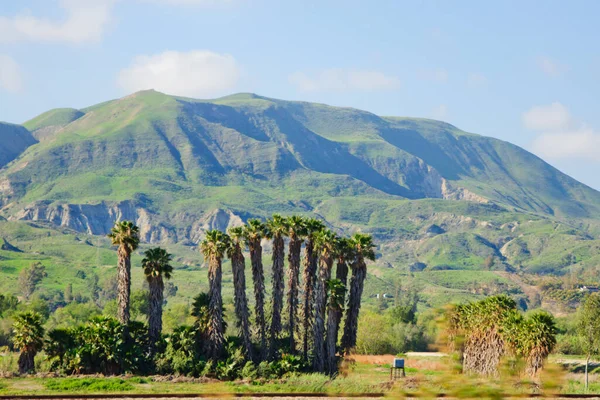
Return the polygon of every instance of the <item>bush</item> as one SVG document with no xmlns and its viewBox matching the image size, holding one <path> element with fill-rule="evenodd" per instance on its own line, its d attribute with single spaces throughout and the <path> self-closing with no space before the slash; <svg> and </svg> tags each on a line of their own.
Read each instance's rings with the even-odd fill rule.
<svg viewBox="0 0 600 400">
<path fill-rule="evenodd" d="M 96 317 L 83 326 L 69 329 L 56 329 L 50 332 L 46 345 L 46 351 L 51 361 L 51 370 L 66 373 L 81 373 L 85 374 L 100 373 L 107 375 L 112 375 L 122 373 L 143 373 L 150 372 L 152 364 L 148 357 L 148 337 L 147 328 L 139 322 L 132 322 L 129 327 L 130 340 L 124 341 L 124 327 L 115 319 L 104 317 Z"/>
<path fill-rule="evenodd" d="M 165 338 L 166 348 L 164 352 L 157 360 L 157 369 L 160 374 L 173 374 L 197 377 L 205 373 L 206 361 L 202 356 L 198 338 L 198 333 L 196 327 L 184 325 L 174 329 L 173 333 Z"/>
</svg>

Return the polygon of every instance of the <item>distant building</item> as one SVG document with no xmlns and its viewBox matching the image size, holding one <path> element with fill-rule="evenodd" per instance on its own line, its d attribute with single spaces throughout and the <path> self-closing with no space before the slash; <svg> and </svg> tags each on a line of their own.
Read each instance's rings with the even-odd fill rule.
<svg viewBox="0 0 600 400">
<path fill-rule="evenodd" d="M 579 291 L 584 292 L 591 293 L 600 292 L 600 288 L 596 286 L 581 286 L 580 288 L 579 286 Z"/>
</svg>

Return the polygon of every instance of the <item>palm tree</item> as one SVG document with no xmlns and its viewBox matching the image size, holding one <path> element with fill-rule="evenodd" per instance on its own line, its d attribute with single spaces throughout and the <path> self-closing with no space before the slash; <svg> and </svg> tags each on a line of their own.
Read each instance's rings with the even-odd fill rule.
<svg viewBox="0 0 600 400">
<path fill-rule="evenodd" d="M 367 273 L 367 269 L 365 260 L 375 260 L 374 244 L 371 236 L 366 234 L 356 233 L 350 240 L 351 246 L 355 253 L 356 257 L 351 265 L 352 271 L 352 276 L 350 284 L 350 291 L 342 341 L 342 346 L 344 352 L 348 352 L 355 347 L 356 343 L 358 323 L 362 294 Z"/>
<path fill-rule="evenodd" d="M 267 237 L 272 240 L 273 244 L 272 257 L 273 264 L 272 271 L 272 282 L 273 286 L 272 295 L 272 314 L 270 332 L 270 357 L 274 358 L 277 351 L 277 341 L 282 329 L 281 315 L 283 310 L 284 290 L 285 286 L 284 279 L 284 237 L 287 233 L 286 219 L 275 213 L 266 223 L 267 229 Z"/>
<path fill-rule="evenodd" d="M 108 235 L 113 245 L 118 246 L 117 255 L 118 253 L 118 286 L 117 290 L 118 306 L 117 317 L 121 324 L 125 326 L 125 333 L 127 336 L 127 328 L 130 318 L 130 297 L 131 275 L 131 254 L 138 248 L 140 240 L 139 237 L 139 228 L 130 221 L 121 221 L 116 223 Z"/>
<path fill-rule="evenodd" d="M 348 266 L 348 262 L 352 263 L 354 255 L 354 251 L 352 247 L 351 242 L 348 238 L 343 237 L 339 237 L 335 244 L 336 246 L 337 263 L 336 270 L 336 279 L 340 280 L 342 284 L 346 287 L 347 286 Z"/>
<path fill-rule="evenodd" d="M 234 292 L 234 300 L 235 312 L 237 317 L 238 327 L 240 331 L 245 352 L 247 358 L 253 360 L 253 352 L 250 332 L 249 313 L 248 302 L 246 294 L 245 267 L 245 259 L 242 250 L 242 243 L 244 231 L 242 227 L 232 227 L 228 232 L 231 239 L 230 245 L 228 249 L 228 255 L 231 260 L 233 276 Z"/>
<path fill-rule="evenodd" d="M 338 335 L 344 304 L 346 289 L 341 280 L 337 279 L 332 279 L 327 281 L 327 288 L 329 296 L 328 301 L 327 328 L 325 344 L 326 352 L 325 350 L 326 358 L 326 370 L 328 374 L 334 376 L 337 372 L 337 359 L 336 359 Z"/>
<path fill-rule="evenodd" d="M 34 359 L 36 354 L 42 349 L 44 341 L 44 329 L 42 325 L 42 315 L 30 311 L 18 314 L 14 317 L 13 332 L 14 333 L 13 342 L 17 348 L 21 351 L 18 361 L 19 371 L 22 374 L 35 372 L 35 366 Z"/>
<path fill-rule="evenodd" d="M 244 238 L 249 248 L 250 253 L 255 302 L 255 317 L 259 332 L 260 344 L 260 358 L 264 359 L 265 353 L 267 348 L 266 335 L 266 323 L 264 311 L 265 294 L 264 273 L 262 258 L 262 248 L 261 241 L 266 232 L 266 227 L 259 219 L 249 219 L 244 229 Z"/>
<path fill-rule="evenodd" d="M 149 285 L 150 296 L 149 299 L 149 331 L 150 349 L 153 353 L 156 345 L 160 338 L 162 327 L 163 298 L 164 284 L 163 278 L 169 280 L 173 271 L 173 267 L 170 264 L 172 257 L 167 251 L 159 247 L 150 249 L 145 252 L 145 257 L 142 261 L 142 265 L 146 279 Z"/>
<path fill-rule="evenodd" d="M 224 233 L 218 230 L 211 230 L 206 233 L 206 237 L 201 244 L 201 249 L 205 258 L 208 262 L 209 298 L 209 305 L 208 309 L 209 313 L 207 355 L 210 358 L 216 359 L 220 357 L 222 353 L 225 339 L 224 335 L 225 331 L 223 319 L 223 306 L 221 290 L 222 286 L 222 260 L 229 245 L 229 237 Z"/>
<path fill-rule="evenodd" d="M 318 253 L 314 251 L 314 240 L 315 234 L 326 227 L 321 221 L 313 218 L 305 220 L 306 229 L 305 252 L 303 275 L 303 290 L 304 294 L 303 303 L 302 327 L 303 333 L 303 358 L 308 361 L 308 353 L 310 337 L 310 329 L 312 325 L 313 319 L 314 283 L 315 283 L 318 260 Z"/>
<path fill-rule="evenodd" d="M 314 348 L 313 369 L 317 372 L 325 372 L 324 338 L 325 334 L 325 321 L 327 302 L 327 282 L 331 277 L 331 273 L 334 257 L 334 253 L 336 237 L 335 233 L 327 229 L 323 229 L 315 235 L 315 249 L 319 254 L 319 267 L 315 291 L 315 311 L 314 334 Z"/>
<path fill-rule="evenodd" d="M 289 347 L 292 354 L 296 353 L 296 346 L 294 338 L 296 327 L 298 323 L 298 313 L 299 277 L 301 258 L 301 250 L 303 239 L 306 234 L 306 228 L 305 219 L 300 216 L 292 216 L 287 218 L 287 233 L 290 239 L 289 241 L 288 260 L 289 264 L 288 275 L 288 284 L 287 305 L 288 323 Z"/>
</svg>

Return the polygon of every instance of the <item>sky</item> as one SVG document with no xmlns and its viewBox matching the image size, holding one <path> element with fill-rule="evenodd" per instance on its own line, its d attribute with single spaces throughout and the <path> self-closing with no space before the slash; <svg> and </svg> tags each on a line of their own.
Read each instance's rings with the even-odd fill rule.
<svg viewBox="0 0 600 400">
<path fill-rule="evenodd" d="M 466 131 L 499 138 L 524 147 L 571 176 L 600 190 L 600 119 L 598 95 L 600 91 L 600 28 L 597 23 L 600 1 L 592 0 L 551 1 L 375 0 L 0 0 L 0 120 L 19 124 L 49 109 L 60 107 L 81 108 L 146 89 L 197 98 L 213 98 L 239 92 L 250 92 L 273 98 L 312 101 L 367 110 L 379 115 L 422 117 L 444 120 Z"/>
</svg>

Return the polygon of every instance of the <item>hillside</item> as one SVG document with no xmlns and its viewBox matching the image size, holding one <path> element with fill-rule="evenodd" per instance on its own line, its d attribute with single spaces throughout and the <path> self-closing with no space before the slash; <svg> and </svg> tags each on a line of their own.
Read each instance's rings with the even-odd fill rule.
<svg viewBox="0 0 600 400">
<path fill-rule="evenodd" d="M 523 149 L 503 141 L 466 132 L 443 122 L 412 118 L 382 117 L 360 110 L 309 103 L 277 100 L 250 94 L 238 94 L 214 100 L 197 100 L 171 96 L 153 91 L 145 91 L 87 108 L 51 110 L 19 126 L 0 125 L 0 136 L 11 138 L 11 146 L 0 146 L 0 214 L 14 224 L 55 232 L 65 228 L 69 235 L 91 235 L 91 247 L 95 247 L 94 235 L 105 235 L 116 219 L 133 219 L 140 226 L 144 242 L 172 246 L 175 252 L 190 252 L 206 230 L 238 224 L 251 217 L 265 217 L 275 212 L 317 215 L 335 229 L 349 233 L 358 229 L 373 233 L 380 246 L 368 293 L 389 290 L 400 275 L 413 280 L 440 298 L 479 294 L 473 285 L 489 282 L 519 292 L 512 282 L 494 271 L 548 273 L 561 274 L 568 268 L 592 269 L 600 264 L 600 193 L 574 180 Z M 17 248 L 30 234 L 16 235 L 14 226 L 0 234 Z M 86 260 L 85 268 L 99 268 L 102 263 Z M 10 261 L 16 254 L 0 251 L 0 255 Z M 39 251 L 34 242 L 28 250 Z M 69 264 L 70 253 L 61 258 Z"/>
</svg>

